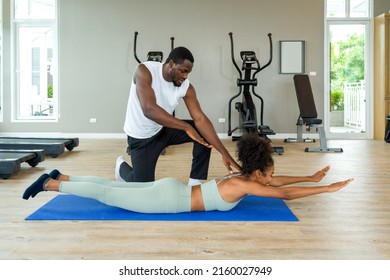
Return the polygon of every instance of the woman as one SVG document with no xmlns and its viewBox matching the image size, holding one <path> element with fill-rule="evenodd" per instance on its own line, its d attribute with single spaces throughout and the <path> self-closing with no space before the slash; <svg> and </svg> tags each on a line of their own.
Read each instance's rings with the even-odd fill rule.
<svg viewBox="0 0 390 280">
<path fill-rule="evenodd" d="M 274 162 L 272 156 L 272 151 L 269 141 L 252 134 L 246 134 L 237 144 L 237 156 L 242 165 L 242 172 L 232 174 L 191 187 L 173 178 L 166 178 L 151 182 L 124 182 L 112 181 L 101 177 L 91 176 L 72 176 L 61 174 L 58 170 L 54 170 L 48 174 L 44 174 L 24 191 L 23 198 L 28 199 L 43 191 L 56 191 L 95 199 L 106 204 L 137 212 L 148 213 L 175 213 L 197 211 L 228 211 L 235 207 L 245 196 L 250 195 L 285 199 L 290 200 L 327 192 L 335 192 L 348 185 L 353 180 L 350 179 L 323 186 L 303 187 L 294 186 L 279 188 L 286 185 L 303 182 L 318 182 L 328 173 L 329 165 L 311 176 L 273 176 L 274 170 Z"/>
</svg>

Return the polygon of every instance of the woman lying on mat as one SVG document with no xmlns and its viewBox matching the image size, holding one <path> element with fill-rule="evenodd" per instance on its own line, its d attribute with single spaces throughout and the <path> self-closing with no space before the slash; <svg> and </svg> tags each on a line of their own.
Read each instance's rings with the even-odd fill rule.
<svg viewBox="0 0 390 280">
<path fill-rule="evenodd" d="M 237 143 L 237 156 L 242 165 L 242 172 L 232 174 L 191 187 L 174 178 L 166 178 L 150 182 L 126 182 L 112 181 L 104 178 L 93 176 L 71 176 L 60 173 L 57 169 L 48 174 L 44 174 L 24 191 L 23 198 L 28 199 L 35 196 L 42 191 L 56 191 L 94 199 L 106 204 L 137 212 L 148 213 L 173 213 L 197 211 L 227 211 L 233 209 L 246 195 L 251 195 L 289 200 L 327 192 L 335 192 L 348 185 L 353 180 L 350 179 L 323 186 L 303 187 L 292 186 L 283 188 L 280 186 L 303 182 L 319 182 L 329 170 L 328 166 L 310 176 L 273 176 L 274 170 L 274 162 L 272 156 L 272 151 L 269 141 L 255 135 L 247 134 Z"/>
</svg>

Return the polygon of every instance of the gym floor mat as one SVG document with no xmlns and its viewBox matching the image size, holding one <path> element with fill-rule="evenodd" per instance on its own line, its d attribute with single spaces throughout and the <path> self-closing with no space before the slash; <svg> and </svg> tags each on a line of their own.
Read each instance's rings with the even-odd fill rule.
<svg viewBox="0 0 390 280">
<path fill-rule="evenodd" d="M 230 221 L 235 222 L 240 221 L 263 222 L 269 221 L 276 222 L 295 222 L 299 220 L 288 207 L 283 200 L 274 198 L 268 198 L 252 196 L 248 196 L 241 201 L 234 209 L 226 212 L 215 211 L 168 214 L 148 214 L 129 211 L 119 208 L 106 205 L 98 201 L 92 199 L 79 197 L 74 195 L 60 194 L 51 200 L 26 218 L 26 220 L 122 220 L 177 221 Z"/>
</svg>

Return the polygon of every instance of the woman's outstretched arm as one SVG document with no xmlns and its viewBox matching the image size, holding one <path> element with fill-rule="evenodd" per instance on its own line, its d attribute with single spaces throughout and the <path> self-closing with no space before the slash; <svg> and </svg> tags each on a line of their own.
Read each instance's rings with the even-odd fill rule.
<svg viewBox="0 0 390 280">
<path fill-rule="evenodd" d="M 253 185 L 254 183 L 250 183 L 248 194 L 259 196 L 276 198 L 280 198 L 286 200 L 290 200 L 310 196 L 323 193 L 330 192 L 334 192 L 339 190 L 347 186 L 347 185 L 354 180 L 352 178 L 350 179 L 330 184 L 330 185 L 311 187 L 298 187 L 294 186 L 282 188 L 278 188 L 270 186 L 264 186 L 257 184 L 257 186 Z"/>
<path fill-rule="evenodd" d="M 312 175 L 306 176 L 275 176 L 273 180 L 269 183 L 269 186 L 278 187 L 279 187 L 296 183 L 307 182 L 318 182 L 322 180 L 326 175 L 330 168 L 330 166 L 326 166 L 326 167 L 318 171 Z"/>
</svg>

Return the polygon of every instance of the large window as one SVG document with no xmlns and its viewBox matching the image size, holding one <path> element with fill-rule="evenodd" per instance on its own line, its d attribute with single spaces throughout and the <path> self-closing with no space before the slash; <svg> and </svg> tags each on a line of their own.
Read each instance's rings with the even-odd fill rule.
<svg viewBox="0 0 390 280">
<path fill-rule="evenodd" d="M 0 122 L 4 121 L 3 120 L 3 76 L 3 32 L 3 23 L 2 19 L 3 11 L 3 2 L 4 1 L 0 0 Z"/>
<path fill-rule="evenodd" d="M 13 112 L 12 116 L 14 121 L 38 120 L 43 121 L 56 121 L 58 117 L 57 78 L 57 63 L 56 0 L 13 0 L 13 40 L 14 44 L 13 49 L 14 53 L 13 60 Z"/>
<path fill-rule="evenodd" d="M 328 135 L 331 137 L 354 138 L 371 138 L 372 133 L 370 124 L 372 112 L 371 108 L 372 100 L 372 94 L 371 85 L 372 75 L 370 70 L 372 66 L 371 34 L 372 6 L 371 0 L 326 0 L 326 59 L 325 64 L 327 68 L 325 72 L 325 114 Z"/>
</svg>

